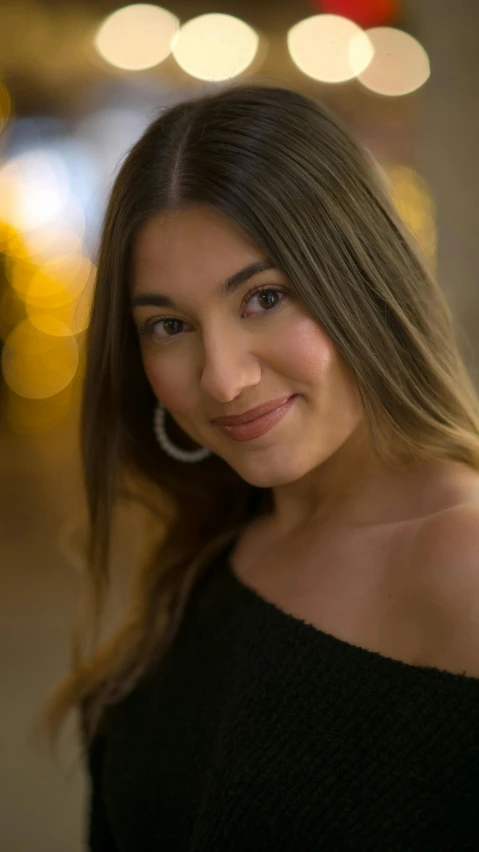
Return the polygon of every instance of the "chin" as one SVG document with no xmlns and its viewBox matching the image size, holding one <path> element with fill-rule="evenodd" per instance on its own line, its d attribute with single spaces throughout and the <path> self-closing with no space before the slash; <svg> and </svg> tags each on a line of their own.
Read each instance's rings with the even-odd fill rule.
<svg viewBox="0 0 479 852">
<path fill-rule="evenodd" d="M 284 464 L 278 465 L 276 470 L 274 465 L 265 465 L 262 469 L 258 464 L 253 464 L 251 469 L 239 468 L 234 468 L 239 476 L 249 484 L 256 487 L 265 488 L 273 488 L 292 483 L 304 475 L 304 471 L 296 471 L 291 468 L 285 468 Z"/>
</svg>

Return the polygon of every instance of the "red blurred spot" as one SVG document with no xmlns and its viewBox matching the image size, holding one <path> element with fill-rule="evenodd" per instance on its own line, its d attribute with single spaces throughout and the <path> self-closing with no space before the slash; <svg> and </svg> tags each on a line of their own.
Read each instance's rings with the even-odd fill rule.
<svg viewBox="0 0 479 852">
<path fill-rule="evenodd" d="M 347 18 L 364 28 L 368 28 L 391 23 L 393 19 L 397 17 L 399 13 L 399 4 L 398 0 L 311 0 L 311 4 L 317 12 L 339 15 Z"/>
</svg>

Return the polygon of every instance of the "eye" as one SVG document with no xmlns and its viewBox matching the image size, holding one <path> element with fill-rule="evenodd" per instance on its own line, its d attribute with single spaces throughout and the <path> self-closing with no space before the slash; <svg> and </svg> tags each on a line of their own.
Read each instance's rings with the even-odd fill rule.
<svg viewBox="0 0 479 852">
<path fill-rule="evenodd" d="M 166 342 L 170 339 L 180 336 L 181 326 L 189 325 L 183 320 L 172 317 L 154 317 L 147 320 L 144 324 L 138 331 L 139 335 L 152 338 L 159 342 Z M 264 285 L 254 289 L 248 293 L 244 301 L 249 305 L 256 297 L 266 297 L 266 295 L 275 297 L 282 296 L 287 297 L 287 292 L 283 289 Z M 252 315 L 269 313 L 282 304 L 284 298 L 271 305 L 271 299 L 268 307 Z M 162 328 L 165 334 L 160 335 L 157 330 Z M 172 333 L 167 332 L 168 328 Z"/>
<path fill-rule="evenodd" d="M 175 318 L 159 317 L 155 317 L 147 320 L 138 330 L 139 335 L 152 338 L 156 341 L 161 342 L 167 341 L 170 338 L 179 336 L 179 332 L 175 333 L 174 329 L 178 330 L 178 326 L 186 325 L 185 321 Z M 173 330 L 173 333 L 168 333 L 161 335 L 157 332 L 162 326 L 164 332 L 166 329 Z"/>
<path fill-rule="evenodd" d="M 250 304 L 253 299 L 257 297 L 261 297 L 272 294 L 276 297 L 279 295 L 286 296 L 286 291 L 279 288 L 268 286 L 262 286 L 256 288 L 247 295 L 245 303 Z M 285 300 L 281 299 L 280 301 L 273 304 L 269 304 L 265 311 L 259 313 L 270 312 Z"/>
</svg>

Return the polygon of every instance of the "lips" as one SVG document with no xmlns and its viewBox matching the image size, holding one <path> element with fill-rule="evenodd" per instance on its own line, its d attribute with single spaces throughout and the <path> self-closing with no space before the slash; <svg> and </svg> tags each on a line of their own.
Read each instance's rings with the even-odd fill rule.
<svg viewBox="0 0 479 852">
<path fill-rule="evenodd" d="M 214 422 L 218 425 L 229 426 L 239 425 L 250 422 L 260 417 L 284 404 L 290 397 L 290 394 L 268 402 L 235 416 L 230 416 L 215 418 Z"/>
<path fill-rule="evenodd" d="M 242 424 L 232 425 L 223 425 L 215 424 L 218 429 L 229 439 L 240 442 L 250 442 L 260 438 L 268 433 L 285 418 L 287 414 L 295 405 L 298 395 L 293 395 L 286 400 L 282 405 L 266 413 L 261 416 Z"/>
</svg>

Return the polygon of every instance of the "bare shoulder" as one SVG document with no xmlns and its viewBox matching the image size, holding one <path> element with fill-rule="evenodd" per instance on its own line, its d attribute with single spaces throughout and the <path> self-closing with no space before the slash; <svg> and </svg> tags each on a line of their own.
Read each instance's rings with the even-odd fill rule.
<svg viewBox="0 0 479 852">
<path fill-rule="evenodd" d="M 444 669 L 479 678 L 479 503 L 473 502 L 450 507 L 427 518 L 421 525 L 414 540 L 413 553 L 414 572 L 420 583 L 421 602 L 432 654 L 437 654 L 437 660 Z"/>
</svg>

